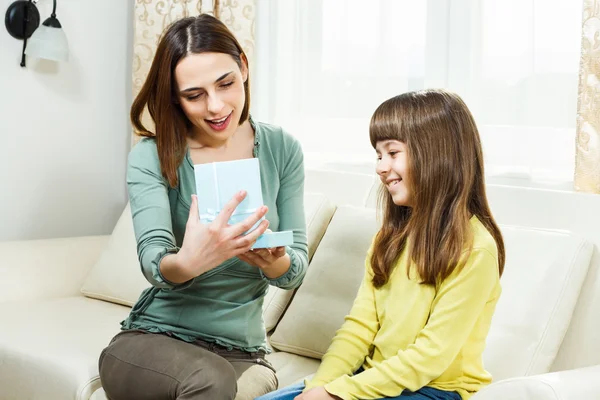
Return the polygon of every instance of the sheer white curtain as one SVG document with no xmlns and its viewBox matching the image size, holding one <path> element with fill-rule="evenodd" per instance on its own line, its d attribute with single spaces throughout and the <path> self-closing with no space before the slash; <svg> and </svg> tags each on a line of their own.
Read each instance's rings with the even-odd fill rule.
<svg viewBox="0 0 600 400">
<path fill-rule="evenodd" d="M 488 173 L 492 177 L 524 178 L 529 180 L 572 181 L 574 167 L 577 90 L 581 35 L 581 0 L 572 0 L 258 0 L 256 19 L 256 70 L 254 74 L 253 113 L 257 118 L 281 125 L 300 139 L 306 152 L 308 164 L 361 169 L 371 173 L 375 156 L 368 141 L 368 121 L 376 106 L 388 98 L 406 91 L 437 87 L 447 88 L 461 95 L 474 113 L 482 135 Z"/>
</svg>

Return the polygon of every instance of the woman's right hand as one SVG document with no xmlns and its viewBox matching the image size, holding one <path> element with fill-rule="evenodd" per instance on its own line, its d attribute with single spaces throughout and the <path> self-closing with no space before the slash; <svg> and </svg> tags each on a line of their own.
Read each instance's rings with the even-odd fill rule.
<svg viewBox="0 0 600 400">
<path fill-rule="evenodd" d="M 228 224 L 229 219 L 238 205 L 242 202 L 246 195 L 246 191 L 241 191 L 232 198 L 212 222 L 208 224 L 201 223 L 198 213 L 197 195 L 193 195 L 182 246 L 177 254 L 173 254 L 172 264 L 178 271 L 175 283 L 181 283 L 200 275 L 216 267 L 228 259 L 249 251 L 259 236 L 263 234 L 269 225 L 268 221 L 264 220 L 251 232 L 246 235 L 241 236 L 256 224 L 269 210 L 266 206 L 260 207 L 255 213 L 239 223 L 232 225 Z M 167 272 L 162 270 L 161 262 L 161 272 Z"/>
</svg>

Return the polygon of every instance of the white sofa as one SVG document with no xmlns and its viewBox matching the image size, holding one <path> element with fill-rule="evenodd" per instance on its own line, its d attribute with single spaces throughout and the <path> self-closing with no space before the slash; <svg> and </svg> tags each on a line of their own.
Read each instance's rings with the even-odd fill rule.
<svg viewBox="0 0 600 400">
<path fill-rule="evenodd" d="M 600 399 L 600 226 L 600 196 L 490 185 L 488 191 L 492 208 L 501 225 L 507 248 L 507 265 L 502 281 L 503 293 L 494 318 L 484 357 L 485 364 L 494 376 L 494 383 L 477 394 L 475 400 Z M 147 284 L 139 270 L 129 212 L 126 208 L 111 236 L 102 236 L 0 243 L 2 287 L 0 296 L 0 400 L 55 399 L 105 399 L 98 376 L 97 363 L 98 354 L 116 332 L 140 292 Z M 377 226 L 374 201 L 377 185 L 373 176 L 325 171 L 307 171 L 306 206 L 311 263 L 303 285 L 294 293 L 271 288 L 266 299 L 263 314 L 273 352 L 268 357 L 277 369 L 280 386 L 288 385 L 314 373 L 331 338 L 349 310 L 361 277 L 365 253 Z M 242 383 L 239 398 L 244 399 Z"/>
</svg>

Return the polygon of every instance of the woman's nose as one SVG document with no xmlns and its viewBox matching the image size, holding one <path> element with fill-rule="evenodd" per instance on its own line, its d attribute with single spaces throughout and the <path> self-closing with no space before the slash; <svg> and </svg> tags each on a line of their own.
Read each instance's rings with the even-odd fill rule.
<svg viewBox="0 0 600 400">
<path fill-rule="evenodd" d="M 223 101 L 220 98 L 217 94 L 211 94 L 213 95 L 209 95 L 208 100 L 207 107 L 208 111 L 212 114 L 219 114 L 221 111 L 224 105 Z"/>
</svg>

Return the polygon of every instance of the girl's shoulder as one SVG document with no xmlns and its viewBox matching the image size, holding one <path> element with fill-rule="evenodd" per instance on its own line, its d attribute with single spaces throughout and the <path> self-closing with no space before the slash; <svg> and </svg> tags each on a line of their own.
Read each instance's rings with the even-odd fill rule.
<svg viewBox="0 0 600 400">
<path fill-rule="evenodd" d="M 492 235 L 476 216 L 471 217 L 471 224 L 473 235 L 473 240 L 472 245 L 470 251 L 485 251 L 490 253 L 490 255 L 496 259 L 498 258 L 498 251 L 496 241 Z"/>
</svg>

